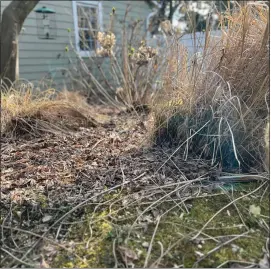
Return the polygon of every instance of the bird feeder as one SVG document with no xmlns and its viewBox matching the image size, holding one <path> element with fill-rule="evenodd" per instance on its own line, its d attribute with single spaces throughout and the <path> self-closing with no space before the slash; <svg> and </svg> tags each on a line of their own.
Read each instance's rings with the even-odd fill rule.
<svg viewBox="0 0 271 269">
<path fill-rule="evenodd" d="M 55 16 L 56 12 L 55 11 L 44 6 L 41 8 L 39 8 L 35 10 L 36 14 L 37 24 L 37 33 L 39 38 L 42 39 L 55 39 L 56 37 L 56 21 Z"/>
</svg>

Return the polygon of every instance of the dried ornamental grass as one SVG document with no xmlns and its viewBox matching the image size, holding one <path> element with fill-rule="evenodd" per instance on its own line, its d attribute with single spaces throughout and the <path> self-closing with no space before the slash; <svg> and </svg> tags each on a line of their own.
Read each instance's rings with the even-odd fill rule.
<svg viewBox="0 0 271 269">
<path fill-rule="evenodd" d="M 162 101 L 173 99 L 182 100 L 182 105 L 178 107 L 174 106 L 155 106 L 154 111 L 156 119 L 156 128 L 155 135 L 157 143 L 183 144 L 182 149 L 185 158 L 192 153 L 204 158 L 212 159 L 213 163 L 220 162 L 225 170 L 232 170 L 241 168 L 245 171 L 257 170 L 262 169 L 264 161 L 264 132 L 268 115 L 269 85 L 270 78 L 269 71 L 269 24 L 268 17 L 269 7 L 255 3 L 250 3 L 222 16 L 221 23 L 226 20 L 228 24 L 228 29 L 222 28 L 222 37 L 211 38 L 210 33 L 206 31 L 205 43 L 201 61 L 196 61 L 183 65 L 179 64 L 186 60 L 186 50 L 178 44 L 174 43 L 170 52 L 168 69 L 164 77 L 165 90 Z"/>
<path fill-rule="evenodd" d="M 87 103 L 83 99 L 83 98 L 75 93 L 60 92 L 59 94 L 53 89 L 49 89 L 46 91 L 41 91 L 31 88 L 24 91 L 13 89 L 1 95 L 1 132 L 4 137 L 14 137 L 28 134 L 37 135 L 43 132 L 59 132 L 67 130 L 75 130 L 81 126 L 91 126 L 93 127 L 97 125 L 96 121 L 92 117 L 89 112 Z"/>
</svg>

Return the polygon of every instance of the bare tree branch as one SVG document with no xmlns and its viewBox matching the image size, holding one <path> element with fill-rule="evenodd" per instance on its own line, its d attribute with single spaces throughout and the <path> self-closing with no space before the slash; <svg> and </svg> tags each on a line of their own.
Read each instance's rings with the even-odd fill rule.
<svg viewBox="0 0 271 269">
<path fill-rule="evenodd" d="M 177 2 L 173 7 L 172 4 L 170 8 L 170 12 L 168 18 L 172 23 L 172 21 L 174 13 L 178 10 L 176 9 L 180 9 L 182 5 L 182 1 L 175 1 Z M 172 3 L 172 0 L 171 0 L 171 4 Z"/>
</svg>

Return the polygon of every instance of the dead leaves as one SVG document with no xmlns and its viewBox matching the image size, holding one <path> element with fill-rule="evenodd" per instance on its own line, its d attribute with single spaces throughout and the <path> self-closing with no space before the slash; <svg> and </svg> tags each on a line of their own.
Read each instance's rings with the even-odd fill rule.
<svg viewBox="0 0 271 269">
<path fill-rule="evenodd" d="M 46 134 L 41 138 L 34 138 L 29 141 L 22 139 L 8 142 L 2 146 L 1 202 L 4 206 L 7 219 L 12 227 L 17 227 L 19 222 L 38 234 L 43 233 L 54 220 L 59 218 L 67 208 L 73 207 L 89 198 L 94 196 L 92 202 L 100 202 L 103 198 L 96 195 L 111 187 L 125 183 L 128 192 L 135 193 L 129 198 L 139 202 L 143 196 L 152 201 L 158 199 L 153 189 L 150 196 L 150 187 L 181 181 L 179 169 L 184 168 L 183 161 L 177 158 L 172 158 L 172 162 L 167 163 L 159 173 L 155 173 L 171 152 L 165 152 L 160 149 L 141 147 L 146 140 L 146 124 L 130 115 L 125 114 L 111 115 L 111 118 L 116 123 L 105 127 L 100 126 L 93 129 L 81 128 L 75 133 L 59 135 Z M 118 251 L 126 265 L 133 266 L 140 254 L 137 250 L 133 250 L 126 246 L 119 246 Z M 149 225 L 155 223 L 161 212 L 154 209 L 138 219 L 138 224 L 147 229 Z M 73 215 L 69 216 L 72 220 L 80 218 L 84 214 L 83 210 Z M 9 209 L 15 207 L 17 212 L 12 220 L 9 216 Z M 21 240 L 24 235 L 20 233 L 20 242 L 31 241 L 31 237 Z M 128 206 L 131 201 L 123 199 L 123 206 Z M 25 215 L 25 211 L 33 212 L 32 218 Z M 42 263 L 43 269 L 48 266 Z M 63 238 L 60 233 L 58 239 Z M 11 241 L 5 239 L 6 244 Z M 158 194 L 162 191 L 157 189 Z"/>
</svg>

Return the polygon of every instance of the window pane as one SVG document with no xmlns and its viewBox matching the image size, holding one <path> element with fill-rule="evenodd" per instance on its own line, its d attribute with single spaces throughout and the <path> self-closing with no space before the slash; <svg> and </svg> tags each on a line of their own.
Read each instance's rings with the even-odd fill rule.
<svg viewBox="0 0 271 269">
<path fill-rule="evenodd" d="M 91 51 L 96 49 L 96 43 L 94 38 L 93 38 L 88 30 L 81 30 L 79 34 L 80 39 L 79 44 L 80 50 L 84 51 L 88 51 L 91 50 Z"/>
<path fill-rule="evenodd" d="M 97 13 L 97 8 L 88 6 L 77 5 L 78 24 L 79 32 L 79 44 L 80 50 L 87 51 L 96 49 L 96 43 L 94 38 L 92 37 L 96 35 L 96 34 L 98 26 Z M 93 34 L 94 35 L 92 35 L 91 31 L 85 29 L 89 29 L 90 26 L 92 29 Z"/>
<path fill-rule="evenodd" d="M 81 6 L 78 5 L 77 7 L 78 21 L 78 27 L 81 28 L 89 28 L 89 25 L 90 23 L 93 29 L 97 29 L 97 10 L 96 8 Z"/>
</svg>

